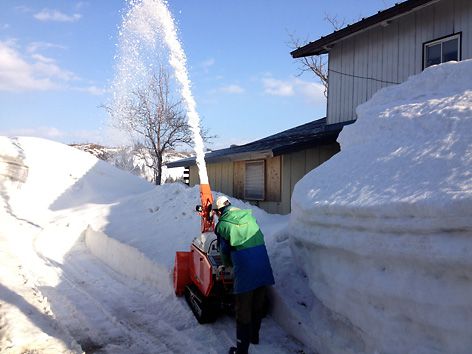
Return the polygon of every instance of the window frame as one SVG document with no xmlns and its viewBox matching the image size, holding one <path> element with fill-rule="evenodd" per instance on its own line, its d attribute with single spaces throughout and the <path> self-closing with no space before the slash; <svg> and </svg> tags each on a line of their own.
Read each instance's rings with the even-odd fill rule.
<svg viewBox="0 0 472 354">
<path fill-rule="evenodd" d="M 253 160 L 245 161 L 244 180 L 244 186 L 243 191 L 245 200 L 264 201 L 266 196 L 266 190 L 265 192 L 266 184 L 266 162 L 263 158 L 259 160 Z M 262 164 L 262 175 L 263 173 L 262 182 L 262 197 L 260 198 L 252 196 L 247 194 L 247 166 L 252 164 L 254 165 L 257 164 Z"/>
<path fill-rule="evenodd" d="M 448 35 L 423 43 L 423 51 L 422 68 L 423 70 L 427 68 L 426 63 L 427 58 L 426 56 L 427 48 L 433 46 L 437 44 L 441 44 L 441 60 L 440 64 L 442 64 L 443 63 L 442 58 L 442 45 L 443 43 L 456 38 L 458 39 L 458 61 L 462 61 L 462 32 L 459 32 Z"/>
</svg>

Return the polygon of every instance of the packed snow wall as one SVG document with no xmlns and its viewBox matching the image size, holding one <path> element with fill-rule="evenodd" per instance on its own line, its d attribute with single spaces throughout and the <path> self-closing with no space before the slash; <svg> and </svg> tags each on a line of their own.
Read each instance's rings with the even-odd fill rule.
<svg viewBox="0 0 472 354">
<path fill-rule="evenodd" d="M 309 280 L 310 287 L 318 299 L 335 314 L 339 314 L 356 332 L 361 333 L 366 353 L 470 353 L 472 344 L 472 60 L 431 67 L 400 85 L 384 88 L 357 109 L 358 121 L 351 126 L 345 127 L 339 138 L 341 152 L 303 178 L 295 187 L 289 228 L 292 251 Z M 310 317 L 316 322 L 317 315 L 313 312 Z"/>
</svg>

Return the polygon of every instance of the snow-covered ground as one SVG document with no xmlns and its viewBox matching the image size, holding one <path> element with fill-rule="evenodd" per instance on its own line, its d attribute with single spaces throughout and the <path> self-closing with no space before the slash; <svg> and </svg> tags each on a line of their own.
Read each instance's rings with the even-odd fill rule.
<svg viewBox="0 0 472 354">
<path fill-rule="evenodd" d="M 96 158 L 90 154 L 68 146 L 37 138 L 1 138 L 0 139 L 1 208 L 0 249 L 0 315 L 1 321 L 0 352 L 13 353 L 35 352 L 48 353 L 77 352 L 114 353 L 223 353 L 235 342 L 235 320 L 225 316 L 212 325 L 199 325 L 184 300 L 174 295 L 171 275 L 176 250 L 189 250 L 191 240 L 199 234 L 200 220 L 194 209 L 199 200 L 199 190 L 177 183 L 157 187 Z M 261 344 L 250 350 L 254 353 L 269 353 L 311 352 L 284 331 L 269 317 L 264 321 Z M 287 217 L 271 216 L 256 208 L 255 213 L 266 226 L 265 230 L 268 243 L 274 244 L 273 235 L 287 223 Z M 285 253 L 289 253 L 287 241 L 283 241 Z"/>
<path fill-rule="evenodd" d="M 403 84 L 382 90 L 358 110 L 359 120 L 340 134 L 341 152 L 297 183 L 290 216 L 271 215 L 234 199 L 236 206 L 253 209 L 264 232 L 276 280 L 273 290 L 271 315 L 263 322 L 260 345 L 250 347 L 250 353 L 467 353 L 472 346 L 472 214 L 472 61 L 435 66 Z M 199 197 L 199 190 L 175 183 L 157 187 L 74 148 L 42 139 L 0 137 L 0 353 L 81 353 L 224 353 L 235 340 L 234 319 L 225 317 L 210 325 L 199 325 L 183 299 L 174 297 L 171 276 L 175 251 L 188 249 L 191 241 L 199 232 L 199 217 L 193 211 Z"/>
</svg>

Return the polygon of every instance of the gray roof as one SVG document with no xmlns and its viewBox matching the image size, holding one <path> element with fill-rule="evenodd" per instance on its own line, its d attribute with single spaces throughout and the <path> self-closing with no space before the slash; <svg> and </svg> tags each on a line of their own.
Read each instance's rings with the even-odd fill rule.
<svg viewBox="0 0 472 354">
<path fill-rule="evenodd" d="M 317 40 L 295 50 L 291 52 L 292 58 L 298 58 L 316 55 L 326 54 L 334 43 L 347 37 L 369 28 L 389 21 L 397 17 L 401 16 L 439 0 L 409 0 L 394 5 L 394 6 L 369 17 L 365 18 L 351 25 L 349 25 L 326 36 L 323 36 Z"/>
<path fill-rule="evenodd" d="M 205 162 L 213 162 L 243 160 L 247 160 L 265 158 L 279 155 L 321 145 L 335 143 L 339 133 L 344 125 L 352 123 L 352 121 L 342 124 L 326 125 L 326 118 L 322 118 L 284 131 L 250 143 L 238 146 L 232 146 L 228 148 L 212 151 L 205 154 Z M 195 157 L 192 157 L 167 163 L 166 166 L 171 168 L 176 167 L 183 167 L 190 166 L 195 164 Z"/>
</svg>

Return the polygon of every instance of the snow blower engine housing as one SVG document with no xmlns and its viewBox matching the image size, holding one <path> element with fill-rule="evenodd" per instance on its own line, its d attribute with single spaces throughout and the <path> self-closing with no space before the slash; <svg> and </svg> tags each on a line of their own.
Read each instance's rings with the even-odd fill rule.
<svg viewBox="0 0 472 354">
<path fill-rule="evenodd" d="M 177 296 L 184 296 L 199 323 L 209 323 L 215 321 L 219 314 L 224 312 L 231 313 L 234 305 L 232 293 L 233 281 L 232 269 L 223 266 L 217 244 L 217 238 L 214 232 L 214 213 L 212 209 L 213 199 L 209 184 L 200 184 L 201 205 L 196 205 L 196 211 L 201 215 L 201 234 L 194 238 L 188 252 L 176 252 L 173 275 L 174 289 Z"/>
</svg>

